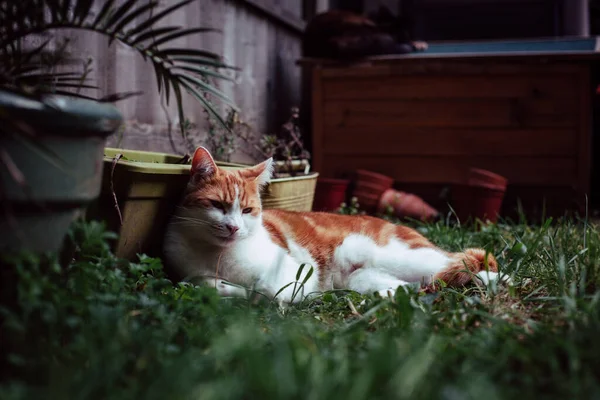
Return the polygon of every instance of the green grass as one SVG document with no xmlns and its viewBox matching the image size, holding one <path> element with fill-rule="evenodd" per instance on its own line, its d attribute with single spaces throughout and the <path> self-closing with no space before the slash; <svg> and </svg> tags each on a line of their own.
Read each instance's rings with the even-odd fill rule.
<svg viewBox="0 0 600 400">
<path fill-rule="evenodd" d="M 77 245 L 74 261 L 63 267 L 52 257 L 28 256 L 6 260 L 2 268 L 3 323 L 0 341 L 6 364 L 0 386 L 0 399 L 340 399 L 493 399 L 536 398 L 577 399 L 600 398 L 600 305 L 599 230 L 582 222 L 563 220 L 536 227 L 521 224 L 488 226 L 480 231 L 440 223 L 418 227 L 425 235 L 448 250 L 481 245 L 497 255 L 503 271 L 512 275 L 516 285 L 510 288 L 470 288 L 429 293 L 413 288 L 407 293 L 399 289 L 394 299 L 342 291 L 329 292 L 283 311 L 265 299 L 254 304 L 242 299 L 220 299 L 213 289 L 173 283 L 166 279 L 160 260 L 143 257 L 135 264 L 116 259 L 107 248 L 108 236 L 97 223 L 75 225 L 71 235 Z"/>
</svg>

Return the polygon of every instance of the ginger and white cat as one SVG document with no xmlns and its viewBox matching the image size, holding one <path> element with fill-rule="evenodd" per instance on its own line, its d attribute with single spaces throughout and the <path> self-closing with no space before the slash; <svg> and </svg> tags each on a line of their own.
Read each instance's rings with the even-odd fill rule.
<svg viewBox="0 0 600 400">
<path fill-rule="evenodd" d="M 233 172 L 219 169 L 207 150 L 201 147 L 194 153 L 190 180 L 182 202 L 169 224 L 165 240 L 165 254 L 167 261 L 177 274 L 185 278 L 198 278 L 216 287 L 219 293 L 225 296 L 246 296 L 246 289 L 226 284 L 228 282 L 259 291 L 272 298 L 283 287 L 296 280 L 296 275 L 301 264 L 306 263 L 315 268 L 298 296 L 294 296 L 294 285 L 290 285 L 276 296 L 279 302 L 298 301 L 306 294 L 334 289 L 348 289 L 363 293 L 379 292 L 383 295 L 411 282 L 420 282 L 428 284 L 439 278 L 452 286 L 461 286 L 473 280 L 485 283 L 498 278 L 496 260 L 481 249 L 469 249 L 459 253 L 449 253 L 437 247 L 413 229 L 368 216 L 352 216 L 315 212 L 293 212 L 278 210 L 262 210 L 259 194 L 260 187 L 269 182 L 272 172 L 272 159 L 267 160 L 255 166 Z M 308 271 L 306 266 L 301 282 Z"/>
</svg>

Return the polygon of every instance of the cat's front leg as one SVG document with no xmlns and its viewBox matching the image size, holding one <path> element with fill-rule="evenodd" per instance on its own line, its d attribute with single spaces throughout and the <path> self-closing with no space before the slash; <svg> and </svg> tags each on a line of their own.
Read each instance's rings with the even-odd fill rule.
<svg viewBox="0 0 600 400">
<path fill-rule="evenodd" d="M 207 286 L 216 288 L 219 295 L 223 297 L 247 297 L 248 293 L 246 289 L 242 287 L 232 284 L 222 279 L 211 277 L 203 277 L 202 282 Z"/>
<path fill-rule="evenodd" d="M 383 297 L 394 296 L 396 289 L 400 286 L 404 286 L 409 284 L 408 282 L 398 279 L 391 275 L 379 270 L 373 268 L 365 267 L 353 272 L 349 277 L 348 284 L 348 288 L 363 294 L 370 294 L 377 292 Z"/>
<path fill-rule="evenodd" d="M 261 292 L 280 304 L 285 304 L 296 303 L 303 300 L 308 294 L 318 292 L 318 272 L 317 267 L 309 264 L 304 264 L 299 263 L 287 255 L 276 267 L 264 273 L 257 283 L 257 291 Z"/>
</svg>

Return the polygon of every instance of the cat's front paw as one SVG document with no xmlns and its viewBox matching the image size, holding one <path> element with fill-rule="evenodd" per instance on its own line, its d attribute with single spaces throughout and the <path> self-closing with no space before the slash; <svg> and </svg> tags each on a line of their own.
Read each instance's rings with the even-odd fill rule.
<svg viewBox="0 0 600 400">
<path fill-rule="evenodd" d="M 382 298 L 386 298 L 391 297 L 389 298 L 394 298 L 395 294 L 395 290 L 390 288 L 386 289 L 378 290 L 377 292 Z"/>
<path fill-rule="evenodd" d="M 411 43 L 413 47 L 416 51 L 424 51 L 428 49 L 428 43 L 423 41 L 415 41 Z"/>
<path fill-rule="evenodd" d="M 505 285 L 512 285 L 513 283 L 512 279 L 508 275 L 490 271 L 481 271 L 476 274 L 476 284 L 482 284 L 487 287 L 490 283 L 490 282 L 494 282 L 499 283 Z"/>
</svg>

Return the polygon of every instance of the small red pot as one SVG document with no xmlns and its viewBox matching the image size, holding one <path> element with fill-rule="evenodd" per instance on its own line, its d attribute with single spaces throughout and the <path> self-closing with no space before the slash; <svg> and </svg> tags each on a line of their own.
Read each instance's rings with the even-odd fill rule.
<svg viewBox="0 0 600 400">
<path fill-rule="evenodd" d="M 392 207 L 394 215 L 399 218 L 411 218 L 418 219 L 422 221 L 428 221 L 433 219 L 438 216 L 439 212 L 419 197 L 413 194 L 395 190 L 396 189 L 388 189 L 382 195 L 379 202 L 378 211 L 382 213 L 385 212 L 388 207 Z"/>
<path fill-rule="evenodd" d="M 394 179 L 388 176 L 370 171 L 360 169 L 356 171 L 356 179 L 353 194 L 357 199 L 361 209 L 370 212 L 376 211 L 381 197 L 386 190 L 392 187 Z"/>
<path fill-rule="evenodd" d="M 469 176 L 466 184 L 455 184 L 452 188 L 452 198 L 451 203 L 458 217 L 462 221 L 466 221 L 470 217 L 479 219 L 483 221 L 487 220 L 493 223 L 497 222 L 507 185 L 507 179 L 499 175 L 486 170 L 472 168 L 469 172 Z"/>
<path fill-rule="evenodd" d="M 336 211 L 342 203 L 346 201 L 347 189 L 349 185 L 350 181 L 346 179 L 318 178 L 317 181 L 313 205 L 313 211 L 325 211 L 329 212 Z"/>
<path fill-rule="evenodd" d="M 486 170 L 475 168 L 471 168 L 469 171 L 468 183 L 472 185 L 480 185 L 487 186 L 491 185 L 499 189 L 503 188 L 505 190 L 508 182 L 506 178 L 502 176 Z"/>
</svg>

